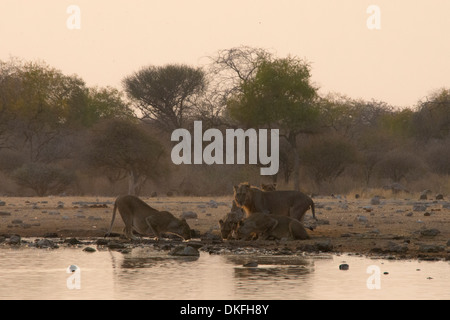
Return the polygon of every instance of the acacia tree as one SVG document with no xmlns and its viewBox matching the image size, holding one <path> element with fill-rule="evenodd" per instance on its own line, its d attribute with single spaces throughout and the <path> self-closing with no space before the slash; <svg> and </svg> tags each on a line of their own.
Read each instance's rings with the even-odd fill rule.
<svg viewBox="0 0 450 320">
<path fill-rule="evenodd" d="M 165 130 L 170 132 L 175 129 L 185 127 L 187 119 L 196 103 L 198 96 L 202 94 L 205 88 L 205 74 L 200 68 L 193 68 L 186 65 L 167 65 L 162 67 L 149 66 L 144 68 L 123 80 L 123 85 L 128 96 L 135 102 L 137 107 L 142 113 L 143 117 L 147 117 L 155 120 L 158 125 Z"/>
<path fill-rule="evenodd" d="M 130 120 L 118 119 L 112 119 L 100 123 L 93 128 L 88 150 L 86 150 L 85 159 L 89 166 L 109 175 L 116 173 L 116 178 L 128 177 L 128 193 L 132 195 L 137 195 L 145 182 L 149 179 L 156 179 L 166 172 L 166 168 L 160 159 L 163 154 L 163 147 L 147 133 L 140 124 Z"/>
<path fill-rule="evenodd" d="M 285 138 L 289 144 L 293 154 L 294 186 L 296 190 L 300 190 L 299 173 L 299 157 L 297 143 L 297 139 L 300 134 L 312 134 L 318 132 L 320 110 L 315 102 L 317 96 L 316 89 L 310 82 L 310 65 L 303 60 L 293 57 L 276 59 L 263 59 L 253 77 L 240 84 L 240 92 L 228 99 L 228 111 L 231 117 L 239 121 L 247 127 L 258 127 L 263 126 L 280 129 L 280 136 Z"/>
<path fill-rule="evenodd" d="M 197 119 L 201 119 L 206 127 L 216 127 L 224 124 L 229 127 L 237 125 L 229 116 L 227 112 L 227 101 L 234 95 L 242 93 L 242 84 L 252 79 L 255 75 L 259 67 L 264 60 L 270 60 L 273 54 L 263 48 L 255 48 L 247 46 L 241 46 L 228 49 L 220 50 L 213 56 L 209 57 L 210 62 L 206 67 L 207 72 L 206 77 L 208 88 L 195 111 L 195 115 Z"/>
</svg>

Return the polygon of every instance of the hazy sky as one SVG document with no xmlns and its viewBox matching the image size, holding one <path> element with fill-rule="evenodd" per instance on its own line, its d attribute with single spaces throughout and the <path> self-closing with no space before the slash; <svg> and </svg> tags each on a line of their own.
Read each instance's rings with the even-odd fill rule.
<svg viewBox="0 0 450 320">
<path fill-rule="evenodd" d="M 266 48 L 275 51 L 280 58 L 289 54 L 307 59 L 312 65 L 313 81 L 321 88 L 320 93 L 337 92 L 355 98 L 382 100 L 397 106 L 411 106 L 435 89 L 450 86 L 450 0 L 271 0 L 74 0 L 0 0 L 0 60 L 7 60 L 12 56 L 30 60 L 42 60 L 68 74 L 78 74 L 91 86 L 95 85 L 120 87 L 122 78 L 147 65 L 163 65 L 169 63 L 185 63 L 195 66 L 203 65 L 209 60 L 205 59 L 219 50 L 244 45 Z M 80 7 L 80 29 L 70 30 L 65 23 L 72 15 L 66 11 L 70 4 Z M 367 21 L 373 14 L 365 12 L 371 4 L 380 8 L 380 30 L 368 30 Z"/>
</svg>

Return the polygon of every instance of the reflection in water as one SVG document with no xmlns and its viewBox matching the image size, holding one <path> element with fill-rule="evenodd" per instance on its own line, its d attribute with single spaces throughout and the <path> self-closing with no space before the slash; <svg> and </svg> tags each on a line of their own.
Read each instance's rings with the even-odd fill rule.
<svg viewBox="0 0 450 320">
<path fill-rule="evenodd" d="M 157 251 L 150 248 L 136 248 L 125 254 L 115 251 L 98 251 L 94 253 L 83 252 L 79 249 L 62 248 L 55 250 L 47 250 L 23 248 L 18 249 L 0 248 L 0 299 L 450 299 L 450 262 L 389 261 L 347 256 L 329 256 L 323 257 L 244 255 L 210 255 L 202 252 L 200 257 L 189 258 L 168 256 L 167 251 Z M 77 265 L 81 270 L 81 290 L 69 290 L 66 284 L 69 275 L 65 272 L 69 265 Z M 371 291 L 367 286 L 367 279 L 372 275 L 367 273 L 368 267 L 374 265 L 381 269 L 381 289 Z M 350 267 L 348 271 L 339 270 L 339 265 L 345 261 Z"/>
<path fill-rule="evenodd" d="M 310 270 L 304 267 L 300 266 L 290 266 L 286 267 L 270 266 L 262 266 L 264 267 L 250 268 L 241 268 L 237 267 L 233 270 L 235 271 L 234 276 L 236 279 L 251 280 L 295 280 L 308 274 Z"/>
</svg>

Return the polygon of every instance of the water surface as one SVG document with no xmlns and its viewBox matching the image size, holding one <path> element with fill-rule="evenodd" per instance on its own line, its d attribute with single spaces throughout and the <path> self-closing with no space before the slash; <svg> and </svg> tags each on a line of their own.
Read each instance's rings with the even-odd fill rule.
<svg viewBox="0 0 450 320">
<path fill-rule="evenodd" d="M 49 250 L 30 248 L 0 249 L 0 299 L 190 299 L 194 300 L 209 299 L 364 299 L 450 299 L 450 262 L 394 261 L 344 255 L 300 256 L 269 256 L 254 254 L 230 255 L 212 255 L 202 252 L 199 258 L 177 258 L 169 256 L 166 251 L 157 251 L 151 248 L 136 248 L 126 254 L 108 250 L 91 253 L 84 252 L 80 249 L 64 248 Z M 79 267 L 79 290 L 75 286 L 75 274 L 67 273 L 67 268 L 72 265 Z M 348 271 L 339 270 L 339 265 L 345 263 L 349 265 Z M 71 277 L 72 290 L 68 284 L 68 277 Z M 248 262 L 257 267 L 244 267 Z"/>
</svg>

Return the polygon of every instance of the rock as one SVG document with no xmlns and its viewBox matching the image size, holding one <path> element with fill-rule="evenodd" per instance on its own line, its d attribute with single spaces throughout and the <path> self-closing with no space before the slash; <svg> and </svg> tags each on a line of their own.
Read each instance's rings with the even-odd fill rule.
<svg viewBox="0 0 450 320">
<path fill-rule="evenodd" d="M 356 219 L 358 222 L 362 223 L 366 223 L 368 222 L 368 218 L 366 216 L 362 216 L 358 215 Z"/>
<path fill-rule="evenodd" d="M 37 241 L 36 246 L 38 248 L 52 248 L 50 249 L 58 248 L 58 247 L 52 240 L 46 239 L 41 239 Z"/>
<path fill-rule="evenodd" d="M 9 212 L 0 212 L 0 216 L 11 216 L 11 213 Z"/>
<path fill-rule="evenodd" d="M 344 263 L 344 264 L 339 265 L 339 270 L 346 270 L 344 271 L 349 270 L 349 265 Z"/>
<path fill-rule="evenodd" d="M 441 233 L 440 232 L 438 229 L 423 229 L 425 230 L 421 230 L 420 233 L 423 237 L 424 236 L 432 237 L 437 235 Z"/>
<path fill-rule="evenodd" d="M 426 193 L 422 193 L 419 198 L 419 200 L 427 200 L 428 198 L 427 199 L 427 194 Z"/>
<path fill-rule="evenodd" d="M 20 245 L 21 243 L 21 239 L 20 235 L 11 235 L 8 242 L 11 245 Z"/>
<path fill-rule="evenodd" d="M 42 236 L 45 238 L 57 238 L 59 237 L 57 233 L 46 233 Z"/>
<path fill-rule="evenodd" d="M 405 215 L 409 217 L 413 216 L 413 212 L 410 212 Z"/>
<path fill-rule="evenodd" d="M 331 242 L 331 240 L 326 240 L 324 241 L 316 241 L 314 245 L 317 251 L 318 250 L 324 252 L 329 252 L 333 250 L 333 246 Z"/>
<path fill-rule="evenodd" d="M 126 247 L 127 246 L 123 243 L 112 241 L 110 242 L 108 242 L 107 247 L 110 249 L 125 249 Z"/>
<path fill-rule="evenodd" d="M 255 268 L 258 267 L 258 263 L 256 262 L 250 262 L 245 264 L 244 263 L 243 267 Z"/>
<path fill-rule="evenodd" d="M 90 252 L 88 253 L 94 252 L 98 251 L 97 250 L 91 247 L 87 247 L 82 250 L 85 252 Z"/>
<path fill-rule="evenodd" d="M 208 203 L 209 207 L 212 208 L 216 208 L 218 207 L 218 203 L 216 201 L 212 200 L 211 199 Z"/>
<path fill-rule="evenodd" d="M 413 206 L 413 211 L 417 211 L 415 212 L 421 211 L 425 211 L 427 210 L 427 206 L 418 204 L 417 204 Z"/>
<path fill-rule="evenodd" d="M 442 194 L 437 194 L 435 197 L 436 200 L 443 200 L 444 198 Z"/>
<path fill-rule="evenodd" d="M 373 207 L 371 206 L 364 206 L 363 209 L 367 212 L 372 212 L 373 211 Z"/>
<path fill-rule="evenodd" d="M 10 222 L 13 224 L 21 224 L 24 222 L 20 219 L 15 219 Z"/>
<path fill-rule="evenodd" d="M 446 244 L 449 248 L 450 246 L 450 240 L 448 240 Z"/>
<path fill-rule="evenodd" d="M 82 242 L 75 238 L 68 238 L 70 239 L 66 239 L 65 238 L 64 243 L 66 243 L 70 245 L 75 245 L 82 244 Z"/>
<path fill-rule="evenodd" d="M 152 192 L 151 195 L 152 199 L 153 198 L 157 197 L 157 192 Z"/>
<path fill-rule="evenodd" d="M 96 244 L 99 245 L 103 246 L 108 245 L 109 241 L 110 240 L 104 239 L 97 239 Z"/>
<path fill-rule="evenodd" d="M 445 247 L 441 245 L 425 244 L 419 246 L 419 251 L 425 253 L 434 253 L 443 252 L 445 249 Z"/>
<path fill-rule="evenodd" d="M 54 216 L 55 215 L 60 215 L 60 212 L 58 211 L 51 211 L 47 214 Z"/>
<path fill-rule="evenodd" d="M 222 236 L 217 235 L 208 231 L 203 234 L 200 235 L 201 242 L 202 241 L 206 241 L 221 242 L 223 241 L 221 237 Z M 193 238 L 199 237 L 197 236 L 192 235 Z"/>
<path fill-rule="evenodd" d="M 371 199 L 371 205 L 380 205 L 381 201 L 380 203 L 380 198 L 377 196 L 375 196 L 375 197 Z"/>
<path fill-rule="evenodd" d="M 191 211 L 186 211 L 181 214 L 181 219 L 197 219 L 198 217 L 198 216 L 195 212 Z"/>
<path fill-rule="evenodd" d="M 401 245 L 394 242 L 390 242 L 389 241 L 387 250 L 388 252 L 399 253 L 404 253 L 408 251 L 408 247 L 405 245 Z"/>
<path fill-rule="evenodd" d="M 6 206 L 6 203 L 4 201 L 0 201 L 0 206 Z"/>
<path fill-rule="evenodd" d="M 169 252 L 169 255 L 176 256 L 199 256 L 200 254 L 198 250 L 197 249 L 190 246 L 177 246 Z"/>
</svg>

